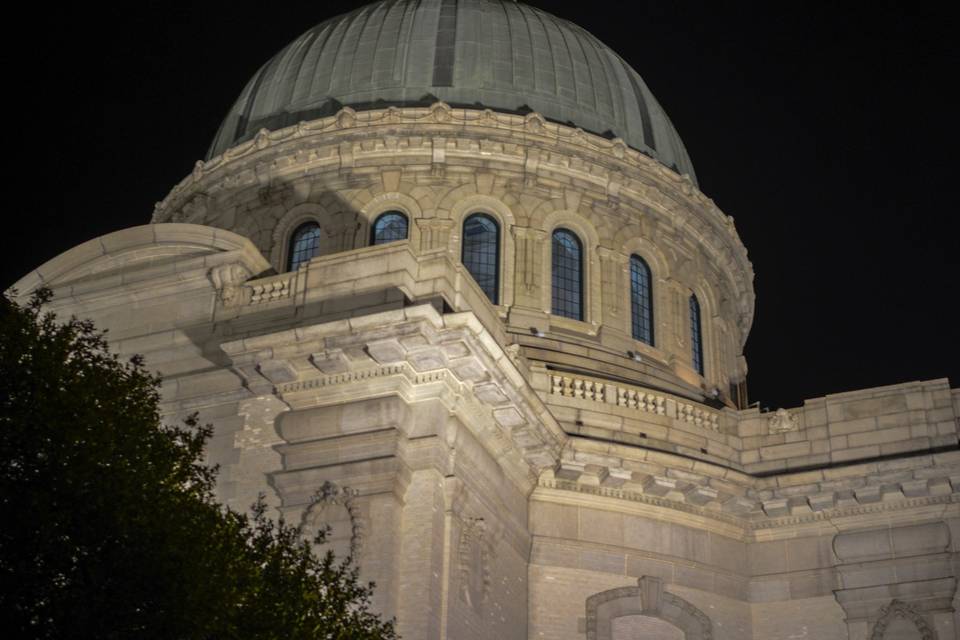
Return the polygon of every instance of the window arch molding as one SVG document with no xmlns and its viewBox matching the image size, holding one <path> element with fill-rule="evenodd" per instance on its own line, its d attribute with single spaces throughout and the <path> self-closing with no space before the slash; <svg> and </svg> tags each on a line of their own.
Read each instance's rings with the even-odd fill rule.
<svg viewBox="0 0 960 640">
<path fill-rule="evenodd" d="M 585 322 L 587 297 L 585 290 L 586 282 L 585 278 L 584 257 L 585 252 L 582 239 L 573 231 L 563 226 L 554 228 L 549 241 L 551 250 L 551 313 L 555 316 Z"/>
<path fill-rule="evenodd" d="M 323 206 L 313 203 L 304 203 L 293 207 L 282 216 L 274 228 L 270 253 L 270 261 L 273 267 L 279 272 L 286 272 L 290 259 L 290 252 L 293 233 L 303 225 L 309 222 L 314 222 L 322 229 L 324 220 L 329 218 L 329 213 Z"/>
<path fill-rule="evenodd" d="M 671 625 L 682 633 L 687 640 L 711 640 L 713 636 L 713 622 L 705 613 L 690 602 L 666 590 L 662 580 L 651 576 L 642 576 L 637 582 L 637 586 L 628 586 L 611 589 L 591 595 L 586 600 L 585 632 L 587 640 L 611 640 L 613 619 L 629 615 L 639 615 L 659 619 Z"/>
<path fill-rule="evenodd" d="M 484 212 L 475 212 L 466 217 L 461 228 L 461 263 L 493 304 L 499 304 L 501 283 L 500 281 L 502 256 L 501 245 L 502 235 L 502 225 L 492 216 Z M 467 243 L 468 226 L 472 227 L 481 233 L 483 237 L 482 241 Z M 490 278 L 489 256 L 492 248 L 492 278 Z M 469 246 L 470 254 L 466 253 Z"/>
<path fill-rule="evenodd" d="M 510 207 L 495 197 L 482 194 L 474 194 L 458 200 L 449 211 L 452 229 L 449 251 L 459 260 L 462 255 L 462 237 L 463 225 L 469 216 L 479 213 L 487 215 L 497 222 L 500 228 L 499 307 L 510 307 L 514 300 L 515 244 L 513 229 L 516 225 L 515 217 Z"/>
<path fill-rule="evenodd" d="M 546 249 L 542 252 L 541 269 L 543 285 L 541 295 L 542 310 L 551 315 L 551 321 L 570 322 L 570 319 L 552 316 L 552 239 L 554 231 L 561 228 L 569 230 L 578 236 L 583 252 L 582 260 L 583 270 L 582 278 L 583 286 L 583 322 L 593 325 L 588 332 L 592 335 L 596 334 L 597 328 L 602 323 L 600 270 L 597 263 L 597 249 L 600 243 L 596 230 L 582 215 L 563 210 L 554 212 L 545 217 L 543 227 L 545 234 Z"/>
<path fill-rule="evenodd" d="M 647 261 L 637 254 L 633 252 L 629 258 L 630 280 L 630 308 L 631 336 L 633 340 L 641 342 L 651 347 L 655 345 L 656 331 L 655 313 L 658 309 L 654 300 L 653 287 L 654 273 Z"/>
<path fill-rule="evenodd" d="M 623 300 L 631 301 L 630 259 L 633 254 L 645 261 L 651 272 L 651 298 L 653 313 L 654 340 L 653 349 L 669 343 L 669 318 L 670 306 L 667 297 L 667 288 L 662 284 L 670 279 L 671 275 L 666 257 L 651 241 L 641 237 L 632 237 L 621 245 L 622 264 L 625 277 L 618 283 L 616 291 L 610 294 L 621 296 Z M 627 306 L 626 312 L 627 320 L 624 329 L 632 339 L 632 306 Z"/>
<path fill-rule="evenodd" d="M 420 235 L 418 221 L 423 217 L 421 208 L 417 200 L 407 194 L 396 192 L 385 192 L 373 197 L 359 209 L 361 223 L 358 227 L 354 245 L 359 248 L 371 246 L 372 226 L 380 216 L 391 211 L 396 211 L 406 215 L 408 224 L 408 233 L 407 240 L 410 246 L 414 251 L 418 251 L 420 244 Z"/>
<path fill-rule="evenodd" d="M 708 380 L 719 380 L 718 370 L 719 364 L 719 357 L 717 351 L 716 329 L 714 320 L 716 316 L 717 302 L 711 288 L 702 280 L 689 287 L 688 295 L 695 295 L 700 308 L 701 334 L 703 357 L 704 378 Z M 688 346 L 692 349 L 692 345 L 690 341 L 692 334 L 689 318 L 686 322 Z M 693 368 L 691 360 L 691 370 Z"/>
<path fill-rule="evenodd" d="M 370 227 L 368 246 L 373 246 L 403 241 L 409 241 L 411 221 L 408 214 L 400 210 L 392 209 L 381 213 L 374 219 Z M 400 231 L 402 228 L 402 237 Z"/>
</svg>

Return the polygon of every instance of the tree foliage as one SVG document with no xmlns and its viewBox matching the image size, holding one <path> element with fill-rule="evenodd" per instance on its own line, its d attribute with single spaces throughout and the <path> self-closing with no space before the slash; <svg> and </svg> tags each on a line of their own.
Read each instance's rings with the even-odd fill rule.
<svg viewBox="0 0 960 640">
<path fill-rule="evenodd" d="M 353 560 L 316 556 L 296 528 L 269 518 L 261 499 L 247 515 L 222 507 L 213 497 L 216 469 L 203 463 L 203 450 L 212 430 L 191 417 L 184 426 L 164 426 L 159 409 L 159 378 L 147 371 L 141 358 L 122 361 L 109 351 L 104 335 L 91 322 L 74 319 L 61 323 L 42 308 L 51 295 L 43 290 L 22 307 L 4 296 L 0 305 L 0 603 L 3 633 L 36 638 L 113 638 L 395 639 L 392 623 L 382 621 L 368 608 L 372 585 L 360 584 Z"/>
</svg>

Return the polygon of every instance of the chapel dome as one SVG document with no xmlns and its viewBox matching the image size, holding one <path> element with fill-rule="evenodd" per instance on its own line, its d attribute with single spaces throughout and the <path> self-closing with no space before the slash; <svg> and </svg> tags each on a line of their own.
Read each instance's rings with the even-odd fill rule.
<svg viewBox="0 0 960 640">
<path fill-rule="evenodd" d="M 639 75 L 621 57 L 582 28 L 530 6 L 503 0 L 382 0 L 321 23 L 300 36 L 271 59 L 251 79 L 225 118 L 210 148 L 208 159 L 253 136 L 262 128 L 272 130 L 334 114 L 343 106 L 359 109 L 431 104 L 439 99 L 455 107 L 484 108 L 508 112 L 536 111 L 551 121 L 572 124 L 589 132 L 620 137 L 631 147 L 696 180 L 692 163 L 676 130 Z"/>
</svg>

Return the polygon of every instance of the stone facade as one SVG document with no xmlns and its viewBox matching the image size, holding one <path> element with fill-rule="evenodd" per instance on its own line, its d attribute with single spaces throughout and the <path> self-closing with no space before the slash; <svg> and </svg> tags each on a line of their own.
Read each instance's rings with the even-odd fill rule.
<svg viewBox="0 0 960 640">
<path fill-rule="evenodd" d="M 152 223 L 93 239 L 50 261 L 16 283 L 22 297 L 44 284 L 54 289 L 53 309 L 94 319 L 122 355 L 141 353 L 163 376 L 164 410 L 171 421 L 195 411 L 216 427 L 208 458 L 222 468 L 217 492 L 225 504 L 243 510 L 262 492 L 278 514 L 310 531 L 329 522 L 334 552 L 357 554 L 363 578 L 376 581 L 375 604 L 406 638 L 507 639 L 684 638 L 688 640 L 958 638 L 957 578 L 960 573 L 960 392 L 941 379 L 826 396 L 771 413 L 747 408 L 739 391 L 747 373 L 742 351 L 754 315 L 753 271 L 733 224 L 691 181 L 627 145 L 540 117 L 437 104 L 338 111 L 332 115 L 259 135 L 203 162 L 157 206 Z M 574 320 L 551 313 L 551 233 L 560 227 L 578 234 L 584 249 L 584 320 Z M 480 211 L 500 224 L 498 301 L 494 305 L 460 262 L 464 218 Z M 629 259 L 634 254 L 651 266 L 654 345 L 632 339 Z M 306 220 L 320 225 L 319 254 L 288 271 L 291 232 Z M 409 221 L 408 239 L 369 247 L 370 225 L 384 211 L 400 211 Z M 702 305 L 703 374 L 692 363 L 689 296 Z"/>
</svg>

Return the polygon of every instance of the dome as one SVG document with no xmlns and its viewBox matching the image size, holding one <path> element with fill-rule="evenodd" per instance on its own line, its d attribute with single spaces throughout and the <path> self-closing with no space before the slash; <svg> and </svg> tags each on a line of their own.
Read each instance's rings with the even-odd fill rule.
<svg viewBox="0 0 960 640">
<path fill-rule="evenodd" d="M 308 31 L 278 53 L 255 74 L 229 112 L 209 150 L 208 159 L 253 136 L 262 128 L 273 130 L 336 113 L 343 105 L 357 109 L 428 104 L 441 100 L 455 107 L 484 108 L 508 112 L 535 111 L 554 122 L 571 124 L 593 133 L 622 138 L 628 145 L 695 179 L 692 163 L 674 127 L 639 75 L 616 53 L 580 27 L 535 8 L 507 0 L 383 0 L 326 21 Z"/>
</svg>

